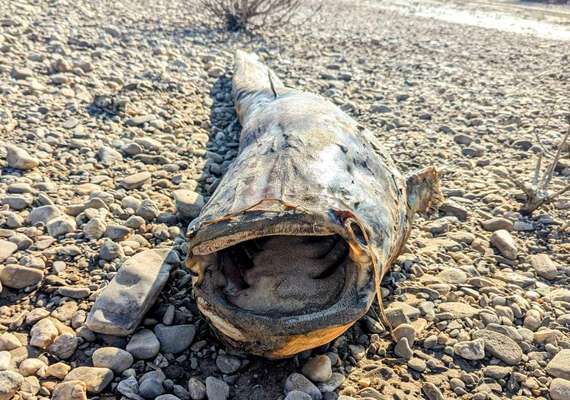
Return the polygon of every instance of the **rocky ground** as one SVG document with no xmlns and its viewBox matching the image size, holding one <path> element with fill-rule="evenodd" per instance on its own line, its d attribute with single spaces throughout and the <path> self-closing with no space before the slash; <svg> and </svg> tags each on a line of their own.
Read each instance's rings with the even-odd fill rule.
<svg viewBox="0 0 570 400">
<path fill-rule="evenodd" d="M 540 150 L 550 159 L 568 125 L 565 121 L 570 109 L 570 43 L 416 17 L 367 1 L 327 1 L 320 15 L 309 23 L 284 29 L 264 27 L 251 34 L 224 33 L 193 1 L 0 0 L 0 283 L 0 399 L 206 399 L 431 399 L 570 399 L 570 247 L 568 195 L 527 217 L 517 212 L 523 198 L 508 176 L 528 182 Z M 211 194 L 236 153 L 238 129 L 229 93 L 233 49 L 242 48 L 259 53 L 288 84 L 324 95 L 378 134 L 403 172 L 433 163 L 446 171 L 443 183 L 447 199 L 435 216 L 417 221 L 410 242 L 382 284 L 388 318 L 397 326 L 395 343 L 379 323 L 375 310 L 331 344 L 288 360 L 272 361 L 226 351 L 200 316 L 192 299 L 190 276 L 181 263 L 185 256 L 185 228 Z M 140 289 L 147 300 L 110 322 L 85 321 L 96 299 L 105 307 L 104 289 L 115 276 L 155 273 Z M 556 167 L 551 187 L 555 190 L 569 183 L 570 160 L 566 151 Z M 122 292 L 119 284 L 110 286 L 106 296 Z M 131 330 L 140 322 L 137 332 L 126 337 L 113 335 Z M 142 321 L 140 311 L 151 307 Z"/>
</svg>

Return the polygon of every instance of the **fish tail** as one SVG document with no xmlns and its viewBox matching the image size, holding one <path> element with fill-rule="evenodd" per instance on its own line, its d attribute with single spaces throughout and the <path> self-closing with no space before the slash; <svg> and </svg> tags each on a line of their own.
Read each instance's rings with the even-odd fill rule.
<svg viewBox="0 0 570 400">
<path fill-rule="evenodd" d="M 281 80 L 276 76 L 274 72 L 262 63 L 255 54 L 247 53 L 241 50 L 236 50 L 234 58 L 235 64 L 232 85 L 232 93 L 235 106 L 240 122 L 243 125 L 248 115 L 258 107 L 276 98 L 285 88 Z"/>
</svg>

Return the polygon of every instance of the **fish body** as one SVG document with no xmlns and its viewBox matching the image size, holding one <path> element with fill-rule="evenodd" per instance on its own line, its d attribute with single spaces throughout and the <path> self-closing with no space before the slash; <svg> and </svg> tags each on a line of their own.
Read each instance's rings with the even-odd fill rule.
<svg viewBox="0 0 570 400">
<path fill-rule="evenodd" d="M 224 341 L 237 349 L 271 358 L 283 358 L 329 342 L 340 335 L 366 313 L 379 292 L 380 281 L 400 251 L 408 235 L 414 213 L 428 209 L 440 199 L 439 174 L 435 168 L 429 167 L 409 177 L 404 177 L 375 137 L 335 105 L 320 96 L 288 88 L 255 55 L 236 51 L 233 81 L 233 98 L 242 129 L 238 154 L 208 202 L 188 229 L 189 253 L 187 264 L 195 274 L 193 285 L 198 308 Z"/>
</svg>

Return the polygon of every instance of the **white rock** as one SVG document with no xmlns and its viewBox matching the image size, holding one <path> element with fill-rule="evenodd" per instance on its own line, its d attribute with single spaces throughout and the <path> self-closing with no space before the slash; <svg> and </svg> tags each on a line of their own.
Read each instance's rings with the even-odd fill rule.
<svg viewBox="0 0 570 400">
<path fill-rule="evenodd" d="M 35 323 L 30 332 L 30 345 L 45 349 L 52 343 L 59 334 L 58 330 L 50 318 L 45 318 Z"/>
<path fill-rule="evenodd" d="M 111 282 L 99 295 L 88 316 L 86 323 L 87 327 L 94 332 L 124 336 L 130 334 L 135 330 L 147 311 L 155 301 L 160 291 L 168 279 L 171 266 L 165 263 L 169 250 L 164 249 L 160 250 L 150 250 L 139 253 L 125 262 Z"/>
<path fill-rule="evenodd" d="M 39 160 L 33 157 L 25 150 L 14 145 L 6 145 L 8 166 L 17 169 L 28 170 L 36 168 L 39 164 Z"/>
<path fill-rule="evenodd" d="M 507 230 L 502 229 L 494 232 L 493 233 L 490 240 L 491 244 L 498 249 L 501 254 L 505 257 L 513 260 L 517 258 L 518 252 L 515 242 L 511 235 Z"/>
</svg>

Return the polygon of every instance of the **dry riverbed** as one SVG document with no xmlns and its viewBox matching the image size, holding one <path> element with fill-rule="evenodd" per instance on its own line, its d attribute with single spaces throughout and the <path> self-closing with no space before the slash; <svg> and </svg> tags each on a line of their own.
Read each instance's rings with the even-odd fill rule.
<svg viewBox="0 0 570 400">
<path fill-rule="evenodd" d="M 252 34 L 230 34 L 219 29 L 191 0 L 121 1 L 82 0 L 24 1 L 0 0 L 0 399 L 225 399 L 474 399 L 570 399 L 570 199 L 568 195 L 528 217 L 518 213 L 522 193 L 504 175 L 530 180 L 539 150 L 551 156 L 566 129 L 570 105 L 570 43 L 564 35 L 537 34 L 545 22 L 564 32 L 568 24 L 563 7 L 557 8 L 556 22 L 537 17 L 529 30 L 504 29 L 504 24 L 465 23 L 465 13 L 476 13 L 475 20 L 488 20 L 487 8 L 435 2 L 426 7 L 413 2 L 329 1 L 314 21 L 285 29 L 266 27 Z M 379 322 L 376 308 L 334 343 L 288 360 L 270 361 L 229 351 L 214 337 L 193 303 L 190 276 L 182 264 L 186 251 L 185 228 L 211 194 L 236 153 L 239 131 L 230 97 L 232 54 L 236 47 L 256 52 L 290 85 L 324 95 L 370 129 L 384 142 L 403 172 L 432 164 L 444 169 L 445 204 L 429 219 L 419 219 L 404 251 L 382 284 L 387 315 L 396 327 L 394 342 Z M 152 276 L 131 299 L 109 282 L 120 275 Z M 96 299 L 104 313 L 106 296 L 125 302 L 113 319 L 87 317 Z M 555 169 L 553 190 L 570 182 L 570 160 L 567 150 Z M 510 21 L 533 20 L 535 13 L 500 3 Z"/>
</svg>

